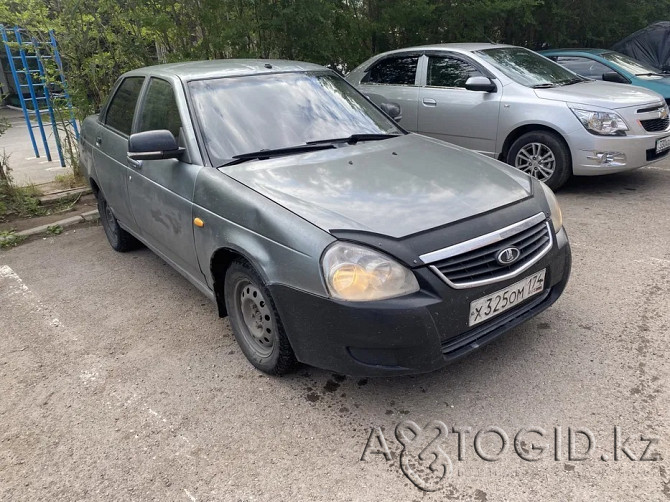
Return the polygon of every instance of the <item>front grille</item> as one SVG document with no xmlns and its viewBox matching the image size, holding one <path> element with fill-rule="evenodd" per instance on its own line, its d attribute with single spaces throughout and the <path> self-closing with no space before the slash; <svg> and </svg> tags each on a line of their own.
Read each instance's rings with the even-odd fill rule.
<svg viewBox="0 0 670 502">
<path fill-rule="evenodd" d="M 439 273 L 450 285 L 457 287 L 469 287 L 504 279 L 526 269 L 550 250 L 552 241 L 549 223 L 544 219 L 528 228 L 524 228 L 512 235 L 507 235 L 503 238 L 457 255 L 432 263 L 433 269 Z M 500 252 L 508 247 L 516 247 L 520 252 L 519 258 L 513 263 L 509 265 L 502 265 L 497 261 L 497 257 Z"/>
<path fill-rule="evenodd" d="M 657 132 L 666 130 L 670 124 L 670 117 L 666 117 L 664 118 L 651 119 L 645 120 L 641 120 L 640 122 L 644 129 L 649 132 Z"/>
</svg>

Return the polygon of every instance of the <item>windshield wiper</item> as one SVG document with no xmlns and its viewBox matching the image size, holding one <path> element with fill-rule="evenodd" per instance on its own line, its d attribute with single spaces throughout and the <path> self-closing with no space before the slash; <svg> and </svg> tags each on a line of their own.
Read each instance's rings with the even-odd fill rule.
<svg viewBox="0 0 670 502">
<path fill-rule="evenodd" d="M 266 149 L 254 152 L 240 154 L 233 156 L 231 161 L 225 163 L 216 167 L 221 167 L 239 164 L 252 160 L 262 160 L 274 157 L 298 154 L 308 152 L 335 148 L 335 146 L 331 144 L 315 145 L 317 144 L 306 144 L 297 146 L 273 149 Z"/>
<path fill-rule="evenodd" d="M 359 134 L 353 134 L 347 137 L 320 140 L 310 141 L 305 144 L 310 145 L 314 145 L 338 143 L 344 143 L 355 144 L 360 141 L 371 141 L 382 140 L 394 137 L 400 136 L 400 134 L 368 134 L 363 133 Z"/>
<path fill-rule="evenodd" d="M 647 72 L 649 73 L 643 73 L 635 74 L 635 76 L 666 76 L 665 74 L 659 73 Z"/>
<path fill-rule="evenodd" d="M 552 88 L 556 86 L 556 84 L 547 82 L 548 83 L 544 83 L 533 85 L 532 88 L 535 89 L 548 88 Z"/>
<path fill-rule="evenodd" d="M 573 78 L 571 79 L 565 80 L 558 82 L 560 86 L 570 85 L 582 82 L 587 81 L 586 79 L 578 78 Z"/>
</svg>

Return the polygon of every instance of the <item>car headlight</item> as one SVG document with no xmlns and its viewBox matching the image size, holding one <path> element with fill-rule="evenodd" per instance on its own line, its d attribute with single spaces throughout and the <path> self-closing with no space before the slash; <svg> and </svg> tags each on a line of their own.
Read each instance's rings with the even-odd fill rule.
<svg viewBox="0 0 670 502">
<path fill-rule="evenodd" d="M 573 112 L 588 131 L 598 135 L 623 135 L 628 129 L 628 127 L 622 118 L 615 112 L 596 111 L 573 108 L 571 108 Z"/>
<path fill-rule="evenodd" d="M 346 242 L 338 241 L 330 246 L 325 252 L 322 259 L 322 267 L 328 290 L 332 297 L 343 300 L 352 301 L 369 301 L 387 299 L 419 291 L 419 285 L 412 271 L 387 256 L 372 249 Z"/>
<path fill-rule="evenodd" d="M 563 224 L 562 212 L 559 205 L 556 197 L 553 191 L 544 183 L 540 182 L 542 187 L 550 209 L 550 215 L 556 234 L 562 228 Z"/>
</svg>

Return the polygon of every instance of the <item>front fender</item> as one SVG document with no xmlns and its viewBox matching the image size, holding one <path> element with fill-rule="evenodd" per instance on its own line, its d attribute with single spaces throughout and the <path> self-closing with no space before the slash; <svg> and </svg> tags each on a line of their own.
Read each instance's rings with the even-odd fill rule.
<svg viewBox="0 0 670 502">
<path fill-rule="evenodd" d="M 335 240 L 331 235 L 270 200 L 213 168 L 203 168 L 198 175 L 194 196 L 193 217 L 202 219 L 205 226 L 195 229 L 194 237 L 196 250 L 201 269 L 210 287 L 214 288 L 215 279 L 211 262 L 218 250 L 225 249 L 247 258 L 268 285 L 282 284 L 321 296 L 328 296 L 322 277 L 319 260 L 324 249 Z"/>
</svg>

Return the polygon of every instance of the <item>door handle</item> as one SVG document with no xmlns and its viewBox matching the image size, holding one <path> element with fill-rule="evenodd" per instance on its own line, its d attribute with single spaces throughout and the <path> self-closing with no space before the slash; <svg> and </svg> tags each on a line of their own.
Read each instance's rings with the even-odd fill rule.
<svg viewBox="0 0 670 502">
<path fill-rule="evenodd" d="M 437 105 L 437 103 L 435 99 L 429 98 L 423 98 L 422 103 L 426 106 L 432 107 L 436 107 Z"/>
<path fill-rule="evenodd" d="M 102 144 L 102 137 L 98 136 L 95 141 L 96 146 L 101 146 Z"/>
<path fill-rule="evenodd" d="M 141 169 L 143 164 L 141 160 L 136 160 L 129 157 L 127 159 L 128 164 L 131 168 L 138 169 L 138 170 Z"/>
</svg>

